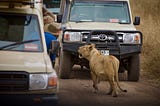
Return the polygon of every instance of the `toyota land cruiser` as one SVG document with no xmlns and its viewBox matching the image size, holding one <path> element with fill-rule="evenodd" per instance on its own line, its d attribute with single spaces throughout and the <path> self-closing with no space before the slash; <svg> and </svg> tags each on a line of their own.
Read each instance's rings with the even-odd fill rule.
<svg viewBox="0 0 160 106">
<path fill-rule="evenodd" d="M 84 60 L 78 58 L 78 52 L 77 54 L 78 47 L 90 43 L 94 43 L 97 49 L 105 55 L 113 55 L 117 57 L 120 61 L 120 65 L 119 72 L 123 72 L 127 70 L 128 74 L 127 77 L 129 81 L 138 81 L 140 72 L 140 56 L 142 45 L 142 33 L 139 31 L 137 31 L 134 25 L 140 25 L 140 17 L 136 17 L 133 23 L 131 10 L 129 0 L 62 0 L 61 4 L 60 13 L 57 17 L 58 17 L 57 21 L 61 23 L 63 31 L 62 35 L 60 39 L 61 46 L 60 55 L 60 78 L 69 78 L 72 67 L 75 64 L 79 64 L 79 65 L 88 67 L 88 61 Z"/>
</svg>

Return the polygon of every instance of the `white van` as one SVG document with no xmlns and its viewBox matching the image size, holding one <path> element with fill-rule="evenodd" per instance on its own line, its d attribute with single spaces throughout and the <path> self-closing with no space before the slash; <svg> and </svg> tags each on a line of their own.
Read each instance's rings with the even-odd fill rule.
<svg viewBox="0 0 160 106">
<path fill-rule="evenodd" d="M 53 68 L 51 63 L 50 58 L 47 52 L 46 44 L 44 36 L 43 24 L 42 5 L 43 7 L 42 0 L 0 0 L 0 103 L 14 104 L 27 104 L 50 105 L 56 105 L 58 99 L 57 95 L 58 91 L 58 80 L 56 72 Z"/>
</svg>

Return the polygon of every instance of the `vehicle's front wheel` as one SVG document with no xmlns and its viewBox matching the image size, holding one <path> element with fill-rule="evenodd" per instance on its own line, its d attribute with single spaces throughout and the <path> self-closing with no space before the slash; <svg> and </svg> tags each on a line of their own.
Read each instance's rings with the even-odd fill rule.
<svg viewBox="0 0 160 106">
<path fill-rule="evenodd" d="M 67 53 L 68 52 L 61 51 L 60 58 L 60 65 L 59 70 L 60 68 L 59 73 L 60 78 L 64 79 L 68 79 L 70 76 L 71 71 L 72 69 L 73 63 L 71 54 Z"/>
<path fill-rule="evenodd" d="M 140 55 L 139 54 L 137 55 L 131 56 L 130 60 L 129 58 L 128 69 L 128 81 L 138 81 L 139 80 L 140 72 Z"/>
</svg>

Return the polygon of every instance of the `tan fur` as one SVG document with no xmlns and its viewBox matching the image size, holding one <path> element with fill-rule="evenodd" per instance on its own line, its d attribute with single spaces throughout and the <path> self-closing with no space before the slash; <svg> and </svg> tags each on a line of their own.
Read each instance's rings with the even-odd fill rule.
<svg viewBox="0 0 160 106">
<path fill-rule="evenodd" d="M 117 97 L 117 86 L 121 91 L 126 92 L 127 92 L 126 90 L 122 90 L 120 87 L 118 77 L 119 61 L 117 58 L 111 55 L 106 56 L 102 54 L 96 49 L 94 44 L 90 45 L 80 46 L 78 51 L 80 55 L 79 57 L 82 58 L 86 58 L 89 62 L 91 72 L 91 76 L 93 81 L 93 87 L 95 88 L 95 92 L 99 91 L 98 90 L 97 84 L 101 81 L 99 80 L 104 80 L 104 79 L 109 81 L 110 87 L 111 87 L 109 93 L 107 94 L 112 94 L 113 97 Z"/>
</svg>

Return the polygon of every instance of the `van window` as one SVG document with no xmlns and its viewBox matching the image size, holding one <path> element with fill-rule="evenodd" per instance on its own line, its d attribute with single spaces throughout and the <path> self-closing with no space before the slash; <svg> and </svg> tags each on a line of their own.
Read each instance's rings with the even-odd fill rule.
<svg viewBox="0 0 160 106">
<path fill-rule="evenodd" d="M 0 13 L 0 32 L 0 50 L 9 50 L 26 51 L 34 51 L 38 52 L 42 51 L 41 35 L 38 21 L 36 20 L 38 19 L 36 15 L 26 15 L 12 14 Z"/>
</svg>

